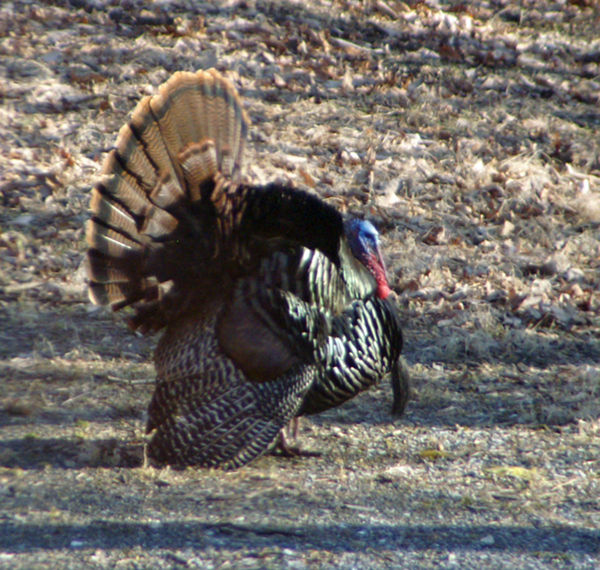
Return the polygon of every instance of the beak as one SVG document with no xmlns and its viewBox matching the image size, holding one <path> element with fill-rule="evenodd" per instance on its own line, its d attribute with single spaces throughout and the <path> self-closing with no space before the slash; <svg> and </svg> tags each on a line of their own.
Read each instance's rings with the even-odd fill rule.
<svg viewBox="0 0 600 570">
<path fill-rule="evenodd" d="M 376 250 L 376 256 L 378 261 L 381 266 L 384 278 L 385 278 L 387 282 L 387 270 L 386 265 L 384 261 L 379 243 L 377 243 Z"/>
</svg>

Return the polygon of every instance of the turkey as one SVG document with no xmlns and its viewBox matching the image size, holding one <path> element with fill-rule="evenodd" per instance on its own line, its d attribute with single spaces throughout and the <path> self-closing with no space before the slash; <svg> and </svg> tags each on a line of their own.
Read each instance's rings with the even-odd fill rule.
<svg viewBox="0 0 600 570">
<path fill-rule="evenodd" d="M 141 100 L 106 158 L 91 200 L 92 217 L 87 226 L 87 271 L 91 301 L 118 310 L 131 305 L 130 327 L 145 333 L 163 330 L 154 355 L 157 379 L 148 414 L 148 455 L 154 463 L 229 468 L 240 467 L 275 447 L 283 428 L 300 415 L 317 413 L 347 401 L 391 372 L 395 414 L 402 414 L 408 395 L 408 381 L 400 357 L 402 337 L 397 310 L 388 297 L 389 289 L 376 230 L 368 221 L 344 218 L 337 210 L 314 195 L 279 185 L 251 186 L 242 182 L 242 155 L 250 123 L 234 86 L 214 69 L 206 71 L 176 73 L 151 96 Z"/>
</svg>

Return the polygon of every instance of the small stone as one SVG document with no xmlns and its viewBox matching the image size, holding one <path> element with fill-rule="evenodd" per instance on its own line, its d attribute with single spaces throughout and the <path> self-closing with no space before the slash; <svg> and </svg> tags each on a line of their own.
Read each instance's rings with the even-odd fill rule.
<svg viewBox="0 0 600 570">
<path fill-rule="evenodd" d="M 352 151 L 348 154 L 348 162 L 351 164 L 360 164 L 361 161 L 359 156 L 356 152 Z"/>
<path fill-rule="evenodd" d="M 585 280 L 585 275 L 583 271 L 579 269 L 574 267 L 570 267 L 565 274 L 565 278 L 570 282 L 581 282 Z"/>
<path fill-rule="evenodd" d="M 515 228 L 514 224 L 507 220 L 505 220 L 500 233 L 501 237 L 506 238 L 513 232 Z"/>
</svg>

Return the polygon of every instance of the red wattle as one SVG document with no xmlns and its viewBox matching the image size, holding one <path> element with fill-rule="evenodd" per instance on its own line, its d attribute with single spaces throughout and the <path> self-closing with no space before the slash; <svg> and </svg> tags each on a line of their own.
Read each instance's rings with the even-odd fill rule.
<svg viewBox="0 0 600 570">
<path fill-rule="evenodd" d="M 386 299 L 389 295 L 391 292 L 391 290 L 387 282 L 383 283 L 382 282 L 378 282 L 377 291 L 377 297 L 381 298 L 382 299 Z"/>
</svg>

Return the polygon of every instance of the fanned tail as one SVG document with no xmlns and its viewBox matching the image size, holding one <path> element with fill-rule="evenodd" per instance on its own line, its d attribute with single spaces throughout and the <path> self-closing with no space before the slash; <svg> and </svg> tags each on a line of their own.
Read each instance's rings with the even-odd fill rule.
<svg viewBox="0 0 600 570">
<path fill-rule="evenodd" d="M 89 247 L 87 258 L 90 298 L 96 304 L 111 305 L 115 310 L 136 303 L 140 311 L 133 326 L 154 329 L 163 326 L 165 308 L 160 302 L 168 292 L 179 271 L 185 268 L 185 260 L 174 263 L 168 245 L 173 236 L 195 229 L 197 234 L 212 233 L 198 226 L 203 219 L 191 219 L 190 210 L 208 192 L 214 201 L 215 186 L 225 187 L 223 180 L 235 184 L 241 177 L 242 158 L 249 122 L 234 87 L 216 71 L 212 69 L 195 73 L 178 72 L 160 87 L 156 95 L 142 99 L 134 111 L 130 120 L 120 131 L 115 147 L 105 160 L 100 181 L 93 191 L 91 203 L 92 217 L 87 226 L 87 240 Z M 206 251 L 195 255 L 211 255 L 208 237 L 204 245 Z"/>
</svg>

